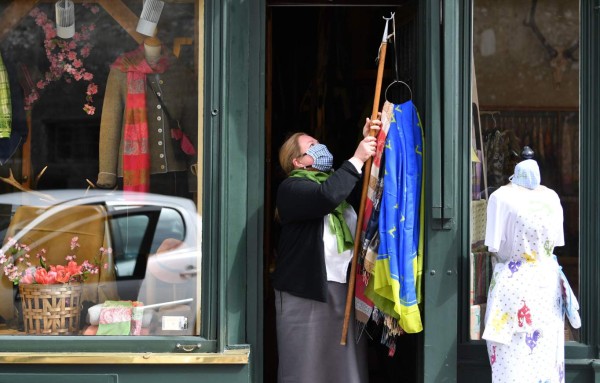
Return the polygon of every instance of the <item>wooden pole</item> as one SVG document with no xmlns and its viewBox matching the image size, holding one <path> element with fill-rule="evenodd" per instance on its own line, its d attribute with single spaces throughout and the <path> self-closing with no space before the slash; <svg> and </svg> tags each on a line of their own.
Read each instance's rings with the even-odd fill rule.
<svg viewBox="0 0 600 383">
<path fill-rule="evenodd" d="M 357 261 L 361 246 L 361 241 L 360 241 L 363 224 L 364 214 L 372 162 L 372 158 L 369 158 L 364 165 L 363 170 L 363 180 L 362 191 L 359 210 L 357 220 L 353 255 L 351 263 L 351 268 L 348 286 L 344 320 L 340 345 L 346 345 L 349 321 L 351 312 L 355 286 Z M 379 51 L 379 59 L 374 98 L 371 120 L 375 120 L 378 116 L 381 90 L 385 60 L 387 47 L 388 31 L 388 21 L 393 18 L 393 14 L 389 19 L 384 17 L 386 21 L 385 29 Z M 375 136 L 376 130 L 370 128 L 369 136 Z"/>
</svg>

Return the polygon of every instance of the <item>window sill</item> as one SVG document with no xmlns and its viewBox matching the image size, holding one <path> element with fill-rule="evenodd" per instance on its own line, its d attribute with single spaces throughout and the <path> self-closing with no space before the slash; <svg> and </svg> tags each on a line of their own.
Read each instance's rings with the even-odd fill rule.
<svg viewBox="0 0 600 383">
<path fill-rule="evenodd" d="M 227 350 L 221 353 L 112 353 L 90 352 L 65 353 L 49 352 L 0 352 L 0 364 L 112 364 L 248 364 L 249 360 L 250 348 Z"/>
</svg>

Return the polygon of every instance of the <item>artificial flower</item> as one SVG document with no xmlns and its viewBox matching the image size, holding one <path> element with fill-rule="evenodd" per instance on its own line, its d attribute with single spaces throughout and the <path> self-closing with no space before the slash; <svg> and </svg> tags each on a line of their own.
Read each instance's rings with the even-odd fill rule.
<svg viewBox="0 0 600 383">
<path fill-rule="evenodd" d="M 88 82 L 83 111 L 90 115 L 95 114 L 95 107 L 93 107 L 93 96 L 97 91 L 97 85 L 92 82 L 94 75 L 86 69 L 84 59 L 88 57 L 93 46 L 89 41 L 91 37 L 91 32 L 95 30 L 95 24 L 83 24 L 70 41 L 62 39 L 57 36 L 55 22 L 37 6 L 29 14 L 41 28 L 44 33 L 44 47 L 50 66 L 41 80 L 36 83 L 36 89 L 32 89 L 30 94 L 25 96 L 25 109 L 29 111 L 40 96 L 39 92 L 44 90 L 50 83 L 63 79 L 68 83 L 75 81 L 84 81 Z M 82 4 L 94 14 L 98 13 L 99 8 L 87 3 Z M 92 93 L 89 88 L 96 89 Z"/>
<path fill-rule="evenodd" d="M 47 250 L 41 249 L 36 256 L 39 262 L 39 266 L 32 266 L 29 246 L 17 242 L 11 238 L 4 247 L 7 250 L 0 249 L 0 265 L 4 273 L 13 284 L 52 284 L 76 282 L 82 282 L 90 275 L 99 273 L 99 262 L 91 263 L 85 259 L 80 265 L 76 260 L 76 251 L 80 246 L 77 235 L 70 240 L 70 253 L 65 256 L 66 265 L 47 265 L 45 255 Z M 100 258 L 113 252 L 109 248 L 100 247 Z M 104 270 L 108 266 L 104 264 Z"/>
</svg>

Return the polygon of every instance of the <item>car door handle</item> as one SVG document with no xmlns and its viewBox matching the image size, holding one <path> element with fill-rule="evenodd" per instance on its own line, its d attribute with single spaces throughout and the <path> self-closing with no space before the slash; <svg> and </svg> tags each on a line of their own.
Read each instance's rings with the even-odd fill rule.
<svg viewBox="0 0 600 383">
<path fill-rule="evenodd" d="M 195 268 L 191 268 L 191 269 L 181 272 L 180 271 L 180 276 L 183 277 L 187 277 L 196 276 L 197 274 L 197 269 Z"/>
</svg>

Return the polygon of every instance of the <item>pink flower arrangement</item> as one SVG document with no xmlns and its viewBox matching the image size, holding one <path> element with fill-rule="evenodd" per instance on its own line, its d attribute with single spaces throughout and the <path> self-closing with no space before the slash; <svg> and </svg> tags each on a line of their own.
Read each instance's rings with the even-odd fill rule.
<svg viewBox="0 0 600 383">
<path fill-rule="evenodd" d="M 84 65 L 84 59 L 88 57 L 93 46 L 90 40 L 91 34 L 95 29 L 95 24 L 82 25 L 70 41 L 58 38 L 55 23 L 40 8 L 36 7 L 28 14 L 35 19 L 35 23 L 44 30 L 44 46 L 47 57 L 50 63 L 50 67 L 36 85 L 36 89 L 32 89 L 30 94 L 25 96 L 25 109 L 30 110 L 35 102 L 40 98 L 40 91 L 44 90 L 51 82 L 63 79 L 68 83 L 75 81 L 83 81 L 88 82 L 85 99 L 86 101 L 82 109 L 89 115 L 93 115 L 95 111 L 93 104 L 93 97 L 98 91 L 98 87 L 93 81 L 94 75 L 87 70 Z M 98 13 L 99 7 L 84 3 L 83 6 L 87 8 L 94 14 Z"/>
<path fill-rule="evenodd" d="M 65 257 L 66 265 L 48 265 L 46 262 L 46 249 L 41 249 L 34 257 L 38 259 L 39 265 L 35 266 L 31 263 L 30 248 L 26 245 L 18 243 L 11 238 L 8 242 L 9 246 L 7 251 L 0 250 L 0 265 L 3 269 L 3 272 L 14 285 L 23 284 L 56 284 L 74 282 L 81 282 L 87 279 L 88 276 L 99 272 L 98 262 L 91 263 L 86 260 L 79 264 L 77 263 L 75 254 L 76 249 L 80 247 L 77 237 L 73 237 L 70 244 L 71 253 Z M 110 254 L 113 250 L 100 247 L 100 256 Z"/>
</svg>

